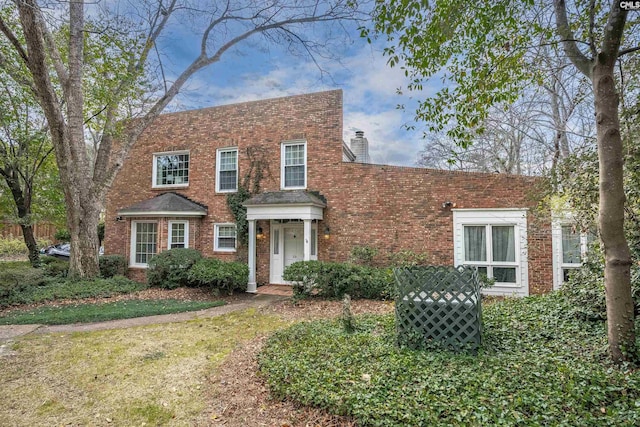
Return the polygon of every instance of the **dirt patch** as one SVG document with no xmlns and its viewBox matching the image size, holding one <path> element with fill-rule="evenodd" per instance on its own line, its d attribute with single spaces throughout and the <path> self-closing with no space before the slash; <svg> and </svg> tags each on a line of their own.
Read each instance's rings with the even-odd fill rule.
<svg viewBox="0 0 640 427">
<path fill-rule="evenodd" d="M 209 398 L 211 403 L 203 415 L 203 425 L 300 427 L 320 426 L 351 427 L 356 425 L 355 420 L 351 418 L 332 415 L 321 409 L 299 405 L 294 402 L 276 400 L 270 394 L 267 386 L 258 373 L 257 355 L 266 341 L 266 337 L 262 336 L 236 348 L 226 359 L 219 368 L 216 375 L 210 378 L 212 392 Z M 273 313 L 290 322 L 336 317 L 342 313 L 342 304 L 338 301 L 327 301 L 305 300 L 295 304 L 290 301 L 277 302 L 262 310 L 268 313 Z M 393 304 L 389 302 L 358 300 L 352 302 L 352 311 L 356 314 L 372 313 L 383 314 L 393 312 Z"/>
</svg>

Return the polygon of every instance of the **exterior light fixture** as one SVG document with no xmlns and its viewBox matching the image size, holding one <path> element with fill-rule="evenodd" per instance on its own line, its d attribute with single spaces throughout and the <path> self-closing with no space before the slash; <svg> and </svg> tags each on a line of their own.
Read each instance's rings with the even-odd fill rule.
<svg viewBox="0 0 640 427">
<path fill-rule="evenodd" d="M 121 216 L 116 216 L 115 220 L 116 222 L 120 222 L 123 221 L 123 217 Z"/>
<path fill-rule="evenodd" d="M 442 203 L 442 208 L 445 209 L 448 207 L 454 207 L 456 206 L 455 203 L 454 203 L 450 201 L 446 201 Z"/>
<path fill-rule="evenodd" d="M 324 237 L 325 239 L 329 239 L 330 235 L 330 229 L 327 225 L 327 227 L 325 227 L 324 232 Z"/>
<path fill-rule="evenodd" d="M 264 237 L 264 235 L 262 227 L 258 226 L 260 227 L 257 227 L 257 232 L 256 237 L 259 239 L 263 239 Z"/>
</svg>

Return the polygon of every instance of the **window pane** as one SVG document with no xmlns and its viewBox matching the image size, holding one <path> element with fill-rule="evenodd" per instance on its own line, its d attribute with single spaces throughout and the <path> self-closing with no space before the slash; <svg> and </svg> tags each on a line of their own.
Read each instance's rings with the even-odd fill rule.
<svg viewBox="0 0 640 427">
<path fill-rule="evenodd" d="M 496 282 L 509 283 L 516 283 L 516 268 L 494 267 L 493 270 L 493 276 Z"/>
<path fill-rule="evenodd" d="M 285 187 L 303 187 L 305 183 L 305 166 L 285 166 Z"/>
<path fill-rule="evenodd" d="M 279 253 L 279 229 L 274 229 L 273 232 L 273 253 L 274 255 L 278 255 Z"/>
<path fill-rule="evenodd" d="M 136 233 L 135 256 L 135 264 L 147 264 L 151 257 L 156 254 L 157 223 L 136 223 Z"/>
<path fill-rule="evenodd" d="M 515 262 L 515 235 L 513 226 L 492 226 L 493 261 L 500 262 Z"/>
<path fill-rule="evenodd" d="M 305 154 L 305 144 L 296 144 L 294 145 L 285 145 L 284 148 L 285 152 L 284 167 L 284 187 L 305 187 L 305 173 L 306 163 Z"/>
<path fill-rule="evenodd" d="M 189 154 L 184 154 L 164 155 L 156 156 L 156 185 L 169 185 L 188 184 L 189 175 Z"/>
<path fill-rule="evenodd" d="M 236 245 L 236 233 L 235 226 L 231 225 L 221 225 L 217 227 L 217 249 L 235 249 Z"/>
<path fill-rule="evenodd" d="M 562 262 L 566 264 L 576 264 L 581 263 L 581 258 L 580 254 L 581 250 L 580 245 L 580 234 L 570 226 L 562 226 Z"/>
<path fill-rule="evenodd" d="M 237 181 L 236 177 L 237 173 L 234 169 L 233 171 L 219 171 L 219 190 L 236 190 L 237 184 L 236 186 Z"/>
<path fill-rule="evenodd" d="M 289 145 L 285 146 L 285 166 L 300 165 L 304 165 L 304 144 L 300 144 L 296 145 Z"/>
<path fill-rule="evenodd" d="M 237 151 L 233 150 L 234 151 L 224 151 L 220 152 L 220 170 L 222 171 L 237 170 Z"/>
<path fill-rule="evenodd" d="M 486 228 L 483 226 L 465 226 L 464 229 L 465 257 L 465 262 L 476 261 L 487 261 L 486 252 Z"/>
<path fill-rule="evenodd" d="M 171 235 L 170 248 L 182 248 L 186 247 L 186 223 L 171 223 Z"/>
<path fill-rule="evenodd" d="M 237 190 L 237 150 L 231 150 L 221 151 L 218 153 L 219 157 L 218 182 L 218 189 L 221 191 Z"/>
</svg>

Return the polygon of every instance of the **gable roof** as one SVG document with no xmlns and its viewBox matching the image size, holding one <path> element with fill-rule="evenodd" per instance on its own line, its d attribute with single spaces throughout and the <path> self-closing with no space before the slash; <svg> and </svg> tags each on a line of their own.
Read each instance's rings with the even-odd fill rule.
<svg viewBox="0 0 640 427">
<path fill-rule="evenodd" d="M 176 193 L 171 192 L 167 192 L 146 200 L 137 203 L 118 211 L 118 215 L 125 216 L 206 216 L 208 211 L 207 207 Z"/>
<path fill-rule="evenodd" d="M 323 196 L 318 193 L 301 190 L 295 190 L 293 191 L 286 191 L 266 192 L 254 196 L 243 203 L 244 207 L 253 206 L 276 205 L 309 205 L 321 207 L 323 208 L 327 206 Z"/>
</svg>

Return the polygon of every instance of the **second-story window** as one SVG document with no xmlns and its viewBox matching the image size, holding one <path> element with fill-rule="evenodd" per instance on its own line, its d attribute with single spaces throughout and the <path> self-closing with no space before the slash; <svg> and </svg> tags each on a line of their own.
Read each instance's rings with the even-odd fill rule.
<svg viewBox="0 0 640 427">
<path fill-rule="evenodd" d="M 180 186 L 184 187 L 188 186 L 189 180 L 189 151 L 181 151 L 179 152 L 167 152 L 154 154 L 153 173 L 153 188 L 160 187 Z"/>
<path fill-rule="evenodd" d="M 281 161 L 282 167 L 281 178 L 282 188 L 287 189 L 306 188 L 306 142 L 288 142 L 282 144 L 282 157 Z"/>
<path fill-rule="evenodd" d="M 216 192 L 233 192 L 237 191 L 238 179 L 238 152 L 237 148 L 226 148 L 217 150 L 216 173 Z"/>
</svg>

